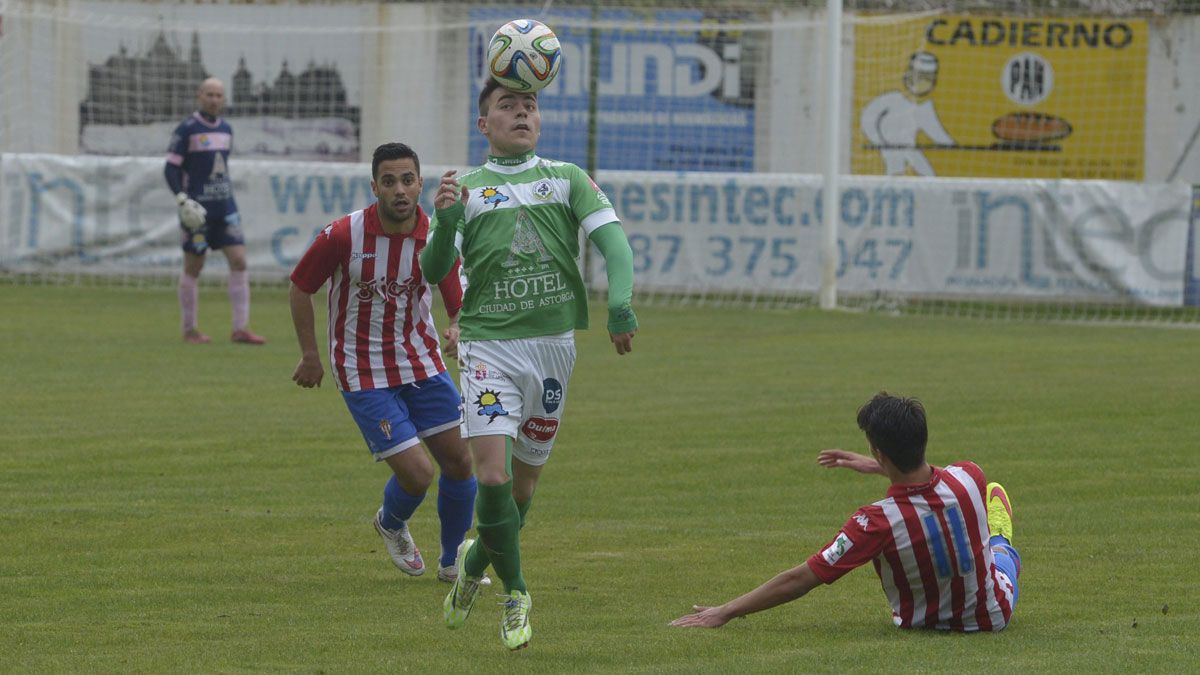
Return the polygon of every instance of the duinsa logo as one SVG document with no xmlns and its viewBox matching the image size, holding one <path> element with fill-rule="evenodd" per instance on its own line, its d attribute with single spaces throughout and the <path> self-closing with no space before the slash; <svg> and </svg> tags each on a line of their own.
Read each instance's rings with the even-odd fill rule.
<svg viewBox="0 0 1200 675">
<path fill-rule="evenodd" d="M 712 46 L 696 43 L 667 44 L 655 42 L 630 42 L 613 43 L 600 58 L 610 66 L 610 78 L 599 82 L 599 95 L 604 96 L 643 96 L 648 94 L 673 97 L 700 97 L 714 94 L 725 99 L 738 99 L 741 92 L 741 45 L 732 41 Z M 575 43 L 562 43 L 563 63 L 560 73 L 546 89 L 546 93 L 573 96 L 584 96 L 587 82 L 585 67 L 589 62 L 588 47 Z"/>
</svg>

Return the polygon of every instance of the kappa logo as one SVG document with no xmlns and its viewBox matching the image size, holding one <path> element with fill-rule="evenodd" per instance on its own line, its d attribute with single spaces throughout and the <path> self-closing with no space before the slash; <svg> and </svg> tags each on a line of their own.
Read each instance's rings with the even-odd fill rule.
<svg viewBox="0 0 1200 675">
<path fill-rule="evenodd" d="M 392 438 L 392 426 L 389 419 L 383 419 L 379 421 L 378 426 L 385 439 L 390 441 Z"/>
<path fill-rule="evenodd" d="M 504 408 L 499 398 L 499 393 L 491 390 L 484 390 L 476 399 L 475 404 L 477 407 L 477 415 L 489 417 L 488 424 L 490 424 L 499 416 L 507 416 L 510 414 Z"/>
<path fill-rule="evenodd" d="M 522 427 L 522 433 L 533 441 L 540 443 L 544 443 L 553 439 L 556 434 L 559 424 L 558 420 L 551 418 L 544 418 L 535 416 L 528 419 Z"/>
<path fill-rule="evenodd" d="M 494 209 L 500 204 L 509 200 L 509 197 L 501 192 L 498 187 L 483 187 L 479 195 L 483 200 L 485 204 L 490 204 Z"/>
<path fill-rule="evenodd" d="M 859 513 L 854 516 L 854 520 L 859 524 L 861 528 L 865 531 L 869 529 L 869 520 L 866 514 Z"/>
<path fill-rule="evenodd" d="M 333 228 L 333 224 L 330 224 L 323 229 L 322 234 L 327 238 L 331 237 L 332 232 Z"/>
<path fill-rule="evenodd" d="M 548 181 L 542 180 L 536 184 L 533 190 L 533 195 L 541 201 L 546 201 L 554 197 L 553 189 Z"/>
</svg>

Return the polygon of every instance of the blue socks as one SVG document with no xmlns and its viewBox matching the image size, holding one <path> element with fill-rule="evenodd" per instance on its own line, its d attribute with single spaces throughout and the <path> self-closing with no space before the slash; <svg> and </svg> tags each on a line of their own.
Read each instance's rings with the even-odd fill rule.
<svg viewBox="0 0 1200 675">
<path fill-rule="evenodd" d="M 476 478 L 472 476 L 463 480 L 455 480 L 441 474 L 439 479 L 438 506 L 441 534 L 441 558 L 439 562 L 442 567 L 454 565 L 457 548 L 464 538 L 472 523 L 477 486 Z"/>
<path fill-rule="evenodd" d="M 442 549 L 440 566 L 454 565 L 457 548 L 472 525 L 477 487 L 476 477 L 472 476 L 464 480 L 454 480 L 443 475 L 439 477 L 438 510 L 441 528 L 441 543 Z M 386 483 L 383 496 L 383 513 L 380 520 L 383 527 L 389 530 L 400 530 L 426 497 L 424 493 L 415 496 L 406 493 L 393 474 Z"/>
<path fill-rule="evenodd" d="M 400 486 L 395 475 L 392 475 L 386 484 L 383 497 L 383 513 L 380 520 L 383 527 L 389 530 L 401 530 L 425 497 L 425 493 L 416 496 L 410 495 Z"/>
</svg>

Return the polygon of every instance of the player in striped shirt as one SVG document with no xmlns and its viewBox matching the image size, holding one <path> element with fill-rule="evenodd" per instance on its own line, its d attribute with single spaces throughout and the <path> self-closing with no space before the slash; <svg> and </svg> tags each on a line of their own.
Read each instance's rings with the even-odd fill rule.
<svg viewBox="0 0 1200 675">
<path fill-rule="evenodd" d="M 1020 559 L 1012 544 L 1011 506 L 1003 486 L 987 482 L 981 468 L 968 461 L 939 468 L 925 462 L 927 430 L 924 407 L 916 400 L 879 393 L 858 411 L 858 425 L 866 434 L 872 457 L 835 449 L 821 452 L 817 461 L 825 467 L 840 467 L 887 476 L 892 483 L 884 499 L 860 508 L 843 526 L 831 542 L 798 567 L 782 572 L 756 589 L 718 607 L 695 606 L 692 613 L 673 621 L 675 626 L 719 627 L 733 618 L 764 610 L 799 598 L 822 583 L 832 583 L 851 570 L 871 561 L 892 609 L 893 623 L 904 628 L 924 627 L 968 632 L 1001 630 L 1008 625 L 1017 601 Z"/>
<path fill-rule="evenodd" d="M 507 597 L 501 621 L 501 640 L 510 650 L 525 647 L 532 637 L 529 616 L 532 602 L 521 568 L 520 534 L 541 472 L 549 458 L 569 395 L 569 381 L 575 361 L 574 331 L 589 326 L 587 296 L 579 269 L 580 233 L 596 246 L 605 261 L 608 284 L 608 332 L 619 356 L 630 352 L 638 324 L 631 305 L 633 281 L 632 252 L 612 205 L 601 189 L 577 165 L 538 157 L 536 150 L 541 125 L 536 93 L 515 93 L 490 80 L 480 93 L 478 128 L 489 140 L 489 158 L 484 165 L 456 179 L 451 171 L 444 175 L 435 198 L 435 224 L 421 263 L 431 279 L 441 279 L 460 252 L 467 276 L 460 354 L 460 380 L 467 408 L 465 424 L 480 484 L 477 509 L 479 541 L 462 553 L 463 574 L 443 602 L 445 624 L 453 629 L 465 624 L 478 592 L 478 579 L 490 565 L 504 584 Z"/>
<path fill-rule="evenodd" d="M 233 132 L 230 124 L 219 116 L 225 105 L 225 87 L 219 79 L 208 78 L 201 83 L 198 92 L 199 109 L 181 123 L 171 137 L 164 171 L 166 180 L 178 203 L 184 263 L 178 286 L 184 342 L 206 345 L 211 340 L 197 328 L 198 282 L 209 249 L 222 250 L 229 264 L 228 292 L 232 308 L 232 342 L 259 346 L 266 341 L 249 330 L 250 289 L 241 219 L 234 198 L 227 164 L 233 141 Z"/>
<path fill-rule="evenodd" d="M 328 281 L 329 358 L 334 380 L 376 461 L 385 461 L 392 470 L 374 523 L 398 569 L 416 577 L 424 572 L 424 561 L 408 530 L 407 522 L 421 502 L 432 481 L 433 465 L 419 446 L 423 441 L 441 469 L 438 497 L 442 552 L 437 578 L 452 583 L 459 574 L 453 556 L 470 527 L 477 488 L 467 448 L 460 434 L 461 397 L 446 370 L 431 312 L 432 288 L 423 275 L 418 259 L 428 234 L 428 219 L 417 203 L 422 189 L 419 160 L 410 146 L 390 142 L 374 150 L 371 185 L 378 202 L 332 222 L 319 233 L 291 274 L 290 305 L 302 356 L 292 378 L 301 387 L 319 386 L 324 374 L 315 334 L 312 296 Z M 447 354 L 456 355 L 462 292 L 457 272 L 438 283 L 450 322 L 444 334 Z"/>
</svg>

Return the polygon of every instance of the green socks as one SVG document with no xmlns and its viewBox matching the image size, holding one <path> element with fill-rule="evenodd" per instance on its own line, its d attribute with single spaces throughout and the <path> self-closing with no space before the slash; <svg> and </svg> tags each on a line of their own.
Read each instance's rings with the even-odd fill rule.
<svg viewBox="0 0 1200 675">
<path fill-rule="evenodd" d="M 528 592 L 521 572 L 519 534 L 523 519 L 523 514 L 514 500 L 512 493 L 512 480 L 499 485 L 479 484 L 476 502 L 477 523 L 476 528 L 480 538 L 467 554 L 463 572 L 469 576 L 477 577 L 482 575 L 490 563 L 498 577 L 503 581 L 506 593 L 514 591 Z"/>
</svg>

